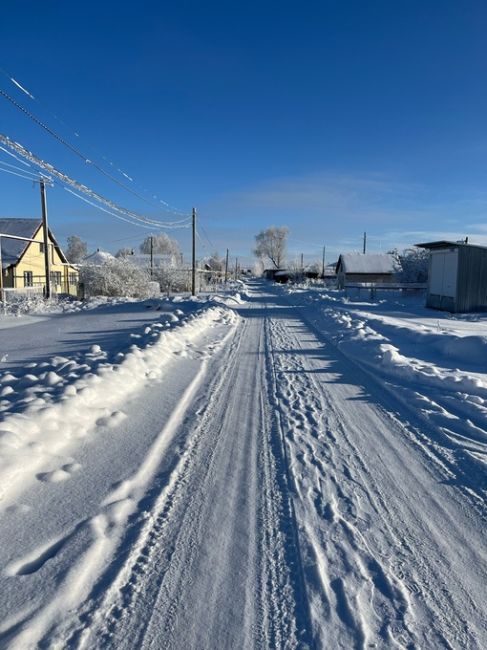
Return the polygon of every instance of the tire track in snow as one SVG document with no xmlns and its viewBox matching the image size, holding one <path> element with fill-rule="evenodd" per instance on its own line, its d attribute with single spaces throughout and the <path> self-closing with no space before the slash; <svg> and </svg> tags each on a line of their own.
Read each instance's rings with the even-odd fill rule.
<svg viewBox="0 0 487 650">
<path fill-rule="evenodd" d="M 307 626 L 302 604 L 304 593 L 296 567 L 296 543 L 281 448 L 272 411 L 267 402 L 267 374 L 263 318 L 249 318 L 238 330 L 226 354 L 223 372 L 212 381 L 189 408 L 181 428 L 193 429 L 184 459 L 174 469 L 168 488 L 150 507 L 144 529 L 127 542 L 131 550 L 108 591 L 100 583 L 105 598 L 92 598 L 81 617 L 83 625 L 72 631 L 69 647 L 163 648 L 182 647 L 214 648 L 216 638 L 220 647 L 250 647 L 307 648 Z"/>
<path fill-rule="evenodd" d="M 66 637 L 70 639 L 69 643 L 77 644 L 83 636 L 96 613 L 105 592 L 116 578 L 124 559 L 148 518 L 147 507 L 165 487 L 169 490 L 174 467 L 178 466 L 179 456 L 177 441 L 171 466 L 165 463 L 163 473 L 157 476 L 157 470 L 165 451 L 172 441 L 187 406 L 207 375 L 212 354 L 217 351 L 233 333 L 235 327 L 231 327 L 219 342 L 211 342 L 203 354 L 199 371 L 185 391 L 162 431 L 155 438 L 154 442 L 133 476 L 117 486 L 101 504 L 98 514 L 78 523 L 57 546 L 61 549 L 77 532 L 89 538 L 80 558 L 73 565 L 64 571 L 56 594 L 52 601 L 15 623 L 11 630 L 2 630 L 2 638 L 12 638 L 12 647 L 24 648 L 37 642 L 50 648 L 55 639 L 64 646 Z M 77 609 L 82 602 L 80 615 L 71 615 L 68 609 Z M 155 484 L 144 493 L 156 473 Z M 79 619 L 83 622 L 80 628 L 76 623 Z M 87 589 L 92 591 L 83 596 Z M 184 463 L 186 451 L 182 455 Z M 60 617 L 62 622 L 56 622 Z"/>
<path fill-rule="evenodd" d="M 338 606 L 345 592 L 339 582 L 334 582 L 327 576 L 329 555 L 340 561 L 345 575 L 350 574 L 350 560 L 355 563 L 356 577 L 351 593 L 365 585 L 370 584 L 369 595 L 373 608 L 367 612 L 367 597 L 355 607 L 342 607 L 341 626 L 352 630 L 352 643 L 360 647 L 366 642 L 362 633 L 353 637 L 354 622 L 350 612 L 363 610 L 363 632 L 386 647 L 391 643 L 408 647 L 418 632 L 423 635 L 422 641 L 431 645 L 477 647 L 475 638 L 467 629 L 445 585 L 439 588 L 437 574 L 441 558 L 434 555 L 439 549 L 423 541 L 429 539 L 429 530 L 413 531 L 409 528 L 407 513 L 397 509 L 398 504 L 380 493 L 343 423 L 348 418 L 317 381 L 313 369 L 303 363 L 306 353 L 299 342 L 305 333 L 307 340 L 314 338 L 307 326 L 296 318 L 284 325 L 276 319 L 273 323 L 275 347 L 283 350 L 302 349 L 303 354 L 281 354 L 286 361 L 280 363 L 279 382 L 283 403 L 287 410 L 289 426 L 288 439 L 293 458 L 293 470 L 300 492 L 298 500 L 298 517 L 307 523 L 307 537 L 310 541 L 311 569 L 324 576 L 313 594 L 313 576 L 309 576 L 308 585 L 311 591 L 312 609 L 320 619 L 330 621 L 330 595 Z M 384 621 L 383 628 L 366 630 L 365 623 Z M 469 594 L 464 592 L 466 612 L 474 606 Z M 381 525 L 369 530 L 368 522 L 380 517 Z M 403 490 L 401 500 L 406 505 L 410 499 Z M 415 522 L 418 530 L 423 527 L 422 522 Z M 309 469 L 315 466 L 315 477 Z M 310 503 L 316 510 L 314 516 Z M 395 491 L 401 493 L 396 484 Z"/>
</svg>

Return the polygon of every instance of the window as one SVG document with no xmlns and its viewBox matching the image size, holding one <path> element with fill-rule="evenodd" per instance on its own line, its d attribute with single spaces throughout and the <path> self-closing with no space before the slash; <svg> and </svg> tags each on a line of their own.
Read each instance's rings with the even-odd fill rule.
<svg viewBox="0 0 487 650">
<path fill-rule="evenodd" d="M 24 287 L 32 287 L 33 285 L 33 272 L 31 271 L 24 271 L 23 278 L 24 276 Z"/>
<path fill-rule="evenodd" d="M 69 284 L 74 285 L 76 285 L 78 282 L 78 277 L 76 273 L 69 273 Z"/>
<path fill-rule="evenodd" d="M 51 274 L 51 283 L 55 285 L 61 285 L 61 280 L 62 276 L 61 272 L 57 271 L 52 271 Z"/>
<path fill-rule="evenodd" d="M 40 253 L 43 254 L 44 252 L 44 243 L 43 242 L 39 243 L 39 245 Z"/>
</svg>

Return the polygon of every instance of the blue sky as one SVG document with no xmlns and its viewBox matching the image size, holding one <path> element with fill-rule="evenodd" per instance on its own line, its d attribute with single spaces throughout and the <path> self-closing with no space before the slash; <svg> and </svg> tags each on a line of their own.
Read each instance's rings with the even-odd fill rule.
<svg viewBox="0 0 487 650">
<path fill-rule="evenodd" d="M 286 225 L 290 228 L 289 256 L 305 254 L 307 261 L 319 257 L 325 244 L 331 261 L 340 251 L 360 249 L 363 230 L 368 232 L 369 250 L 385 250 L 432 238 L 470 236 L 471 241 L 487 244 L 487 5 L 481 1 L 410 1 L 232 2 L 66 2 L 46 0 L 42 3 L 20 1 L 2 6 L 2 37 L 0 47 L 0 87 L 69 142 L 152 202 L 153 194 L 186 212 L 195 204 L 201 217 L 199 251 L 202 256 L 215 249 L 250 262 L 254 234 L 269 225 Z M 115 202 L 153 218 L 174 219 L 123 189 L 86 164 L 0 96 L 0 131 Z M 75 198 L 57 185 L 49 191 L 50 223 L 62 242 L 69 234 L 79 234 L 91 246 L 112 250 L 136 244 L 151 231 L 116 220 Z M 0 172 L 1 216 L 38 216 L 38 190 L 28 181 Z M 185 229 L 169 232 L 178 238 L 185 254 L 189 254 L 190 232 Z M 33 101 L 11 83 L 11 75 L 36 97 Z M 132 183 L 118 173 L 118 167 L 134 178 Z M 0 161 L 16 163 L 0 151 Z"/>
</svg>

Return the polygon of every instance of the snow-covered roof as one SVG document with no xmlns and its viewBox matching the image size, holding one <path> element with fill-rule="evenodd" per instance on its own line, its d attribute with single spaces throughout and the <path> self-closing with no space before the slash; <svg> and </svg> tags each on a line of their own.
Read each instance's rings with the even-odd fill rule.
<svg viewBox="0 0 487 650">
<path fill-rule="evenodd" d="M 351 253 L 341 254 L 337 263 L 337 273 L 340 269 L 346 273 L 365 274 L 390 274 L 395 273 L 394 257 L 389 254 L 373 254 Z"/>
<path fill-rule="evenodd" d="M 469 248 L 480 248 L 485 249 L 487 247 L 482 245 L 476 244 L 471 244 L 465 241 L 456 241 L 456 242 L 444 240 L 439 241 L 420 243 L 414 245 L 419 248 L 430 249 L 458 248 L 462 247 Z"/>
<path fill-rule="evenodd" d="M 113 255 L 107 251 L 103 251 L 98 249 L 98 250 L 84 258 L 82 263 L 85 263 L 97 265 L 101 265 L 111 260 L 115 259 Z"/>
<path fill-rule="evenodd" d="M 0 234 L 7 234 L 21 237 L 32 238 L 41 223 L 39 219 L 30 219 L 0 218 Z M 1 246 L 2 268 L 6 268 L 12 264 L 16 263 L 22 255 L 29 243 L 29 242 L 1 237 Z"/>
</svg>

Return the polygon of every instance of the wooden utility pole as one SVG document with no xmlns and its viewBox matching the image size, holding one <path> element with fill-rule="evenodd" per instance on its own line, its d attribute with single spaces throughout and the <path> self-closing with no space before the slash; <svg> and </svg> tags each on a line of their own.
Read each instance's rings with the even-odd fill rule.
<svg viewBox="0 0 487 650">
<path fill-rule="evenodd" d="M 192 295 L 195 296 L 196 294 L 196 211 L 194 207 L 192 210 Z"/>
<path fill-rule="evenodd" d="M 45 298 L 48 299 L 51 297 L 51 284 L 50 271 L 49 248 L 48 223 L 47 218 L 47 207 L 45 185 L 44 179 L 40 179 L 39 183 L 40 185 L 41 197 L 42 219 L 44 246 L 44 261 L 46 281 L 45 288 Z"/>
<path fill-rule="evenodd" d="M 323 246 L 322 261 L 322 273 L 323 281 L 325 278 L 325 260 L 326 246 Z"/>
<path fill-rule="evenodd" d="M 228 272 L 229 253 L 229 249 L 227 247 L 226 252 L 225 271 L 225 285 L 227 284 Z"/>
<path fill-rule="evenodd" d="M 366 248 L 367 236 L 366 232 L 364 232 L 363 237 L 363 254 L 366 254 Z"/>
<path fill-rule="evenodd" d="M 151 278 L 153 277 L 154 267 L 153 248 L 153 237 L 151 234 L 150 239 L 150 272 Z"/>
</svg>

